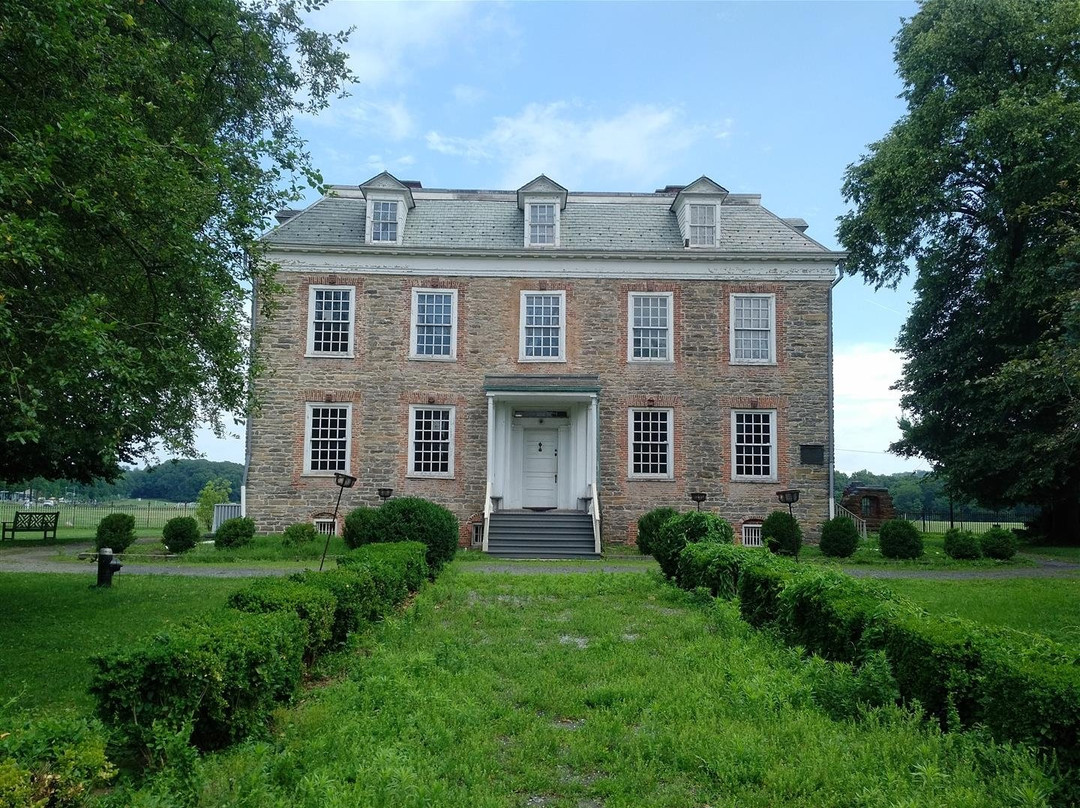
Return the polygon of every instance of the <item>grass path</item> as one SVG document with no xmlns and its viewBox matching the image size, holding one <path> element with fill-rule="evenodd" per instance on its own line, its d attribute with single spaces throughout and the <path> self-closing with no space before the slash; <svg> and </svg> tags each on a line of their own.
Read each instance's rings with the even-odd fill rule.
<svg viewBox="0 0 1080 808">
<path fill-rule="evenodd" d="M 890 707 L 853 720 L 833 721 L 818 704 L 835 706 L 845 672 L 805 663 L 796 653 L 747 628 L 728 605 L 701 605 L 649 574 L 521 575 L 476 574 L 457 562 L 421 594 L 408 614 L 382 625 L 340 680 L 309 692 L 302 703 L 281 714 L 276 736 L 205 760 L 198 778 L 196 805 L 271 808 L 387 806 L 596 808 L 686 806 L 953 806 L 1041 805 L 1045 784 L 1026 756 L 961 735 L 942 736 Z M 140 805 L 174 805 L 175 779 L 134 800 Z"/>
</svg>

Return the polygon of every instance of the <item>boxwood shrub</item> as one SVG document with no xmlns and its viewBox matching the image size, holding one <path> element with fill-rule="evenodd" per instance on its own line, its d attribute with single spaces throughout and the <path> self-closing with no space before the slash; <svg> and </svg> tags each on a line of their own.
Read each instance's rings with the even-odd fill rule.
<svg viewBox="0 0 1080 808">
<path fill-rule="evenodd" d="M 820 551 L 826 556 L 840 558 L 846 558 L 852 556 L 857 548 L 860 537 L 859 531 L 852 519 L 843 516 L 839 516 L 828 520 L 823 524 L 819 546 Z"/>
<path fill-rule="evenodd" d="M 282 545 L 287 546 L 297 546 L 313 542 L 318 538 L 319 534 L 317 530 L 313 524 L 309 522 L 298 522 L 287 526 L 282 535 Z"/>
<path fill-rule="evenodd" d="M 706 541 L 686 545 L 681 552 L 675 580 L 684 589 L 692 590 L 701 587 L 708 589 L 713 596 L 728 599 L 734 598 L 738 593 L 742 570 L 755 564 L 767 563 L 769 556 L 764 550 Z"/>
<path fill-rule="evenodd" d="M 340 567 L 366 569 L 372 577 L 378 602 L 378 615 L 386 614 L 420 587 L 430 573 L 426 562 L 427 546 L 419 542 L 401 542 L 390 544 L 376 544 L 366 545 L 337 558 Z"/>
<path fill-rule="evenodd" d="M 825 658 L 836 661 L 853 662 L 859 660 L 863 633 L 887 603 L 878 592 L 874 591 L 865 583 L 845 574 L 829 571 L 804 570 L 792 577 L 779 596 L 780 604 L 779 625 L 792 641 Z"/>
<path fill-rule="evenodd" d="M 381 604 L 372 573 L 366 566 L 340 567 L 322 572 L 308 571 L 292 575 L 290 580 L 302 585 L 326 591 L 334 598 L 335 604 L 332 626 L 332 640 L 338 644 L 344 643 L 349 634 L 381 616 Z"/>
<path fill-rule="evenodd" d="M 135 516 L 124 513 L 112 513 L 102 518 L 97 526 L 95 536 L 95 549 L 111 548 L 114 553 L 123 553 L 135 540 Z"/>
<path fill-rule="evenodd" d="M 215 546 L 220 549 L 240 547 L 250 543 L 254 539 L 255 529 L 254 521 L 250 518 L 244 517 L 238 517 L 225 520 L 219 526 L 214 535 Z"/>
<path fill-rule="evenodd" d="M 980 536 L 979 543 L 983 554 L 988 557 L 1000 560 L 1009 560 L 1016 554 L 1016 539 L 1012 532 L 1006 529 L 994 526 Z"/>
<path fill-rule="evenodd" d="M 979 559 L 982 554 L 978 538 L 970 531 L 950 527 L 944 534 L 944 551 L 950 558 L 962 560 Z"/>
<path fill-rule="evenodd" d="M 30 806 L 66 807 L 86 805 L 95 791 L 107 785 L 117 772 L 106 756 L 107 732 L 98 720 L 57 715 L 13 717 L 5 716 L 4 731 L 0 733 L 0 807 L 11 808 Z"/>
<path fill-rule="evenodd" d="M 780 594 L 793 577 L 794 571 L 782 564 L 753 565 L 742 570 L 739 585 L 739 604 L 742 617 L 754 627 L 760 628 L 777 623 L 781 613 Z"/>
<path fill-rule="evenodd" d="M 198 522 L 194 517 L 186 516 L 172 518 L 163 526 L 162 537 L 163 544 L 170 553 L 182 553 L 193 548 L 199 541 L 201 534 Z"/>
<path fill-rule="evenodd" d="M 202 750 L 219 749 L 264 730 L 275 704 L 292 698 L 300 682 L 302 670 L 303 631 L 298 617 L 293 613 L 245 614 L 223 610 L 207 623 L 194 624 L 156 635 L 145 642 L 93 658 L 95 670 L 89 690 L 97 699 L 97 714 L 116 731 L 121 741 L 147 757 L 156 735 L 162 730 L 189 733 L 189 742 Z"/>
<path fill-rule="evenodd" d="M 915 525 L 904 519 L 894 519 L 883 522 L 879 530 L 879 545 L 882 555 L 887 558 L 902 559 L 913 559 L 921 557 L 924 551 L 922 537 Z"/>
<path fill-rule="evenodd" d="M 459 538 L 459 527 L 457 517 L 445 507 L 421 498 L 413 497 L 402 497 L 389 500 L 377 508 L 360 508 L 353 511 L 346 517 L 345 540 L 350 547 L 358 547 L 370 543 L 419 542 L 427 546 L 427 563 L 432 573 L 437 573 L 455 554 Z"/>
<path fill-rule="evenodd" d="M 228 602 L 229 606 L 242 612 L 259 613 L 287 612 L 296 614 L 301 621 L 305 658 L 310 661 L 326 649 L 330 643 L 334 633 L 334 625 L 337 601 L 327 588 L 313 586 L 293 580 L 270 578 L 257 580 L 231 595 Z"/>
<path fill-rule="evenodd" d="M 684 547 L 688 544 L 704 541 L 732 544 L 734 540 L 734 531 L 729 523 L 712 513 L 697 511 L 689 511 L 668 519 L 660 528 L 651 543 L 652 554 L 659 564 L 664 574 L 669 578 L 674 578 L 678 568 L 680 555 Z"/>
<path fill-rule="evenodd" d="M 779 555 L 797 557 L 801 549 L 803 537 L 801 529 L 796 519 L 786 511 L 775 510 L 766 517 L 762 524 L 761 532 L 763 543 L 773 552 Z"/>
<path fill-rule="evenodd" d="M 639 552 L 644 555 L 652 555 L 653 542 L 661 527 L 670 519 L 679 514 L 673 507 L 664 506 L 653 509 L 639 518 L 637 524 L 637 535 L 636 542 Z"/>
</svg>

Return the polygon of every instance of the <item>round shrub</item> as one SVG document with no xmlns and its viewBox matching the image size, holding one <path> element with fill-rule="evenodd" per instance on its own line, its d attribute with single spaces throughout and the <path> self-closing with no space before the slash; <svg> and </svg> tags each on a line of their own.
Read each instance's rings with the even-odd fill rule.
<svg viewBox="0 0 1080 808">
<path fill-rule="evenodd" d="M 163 544 L 170 553 L 182 553 L 194 547 L 199 540 L 201 534 L 197 520 L 193 517 L 186 516 L 172 518 L 165 524 L 162 532 L 163 536 Z"/>
<path fill-rule="evenodd" d="M 982 553 L 978 539 L 971 531 L 950 528 L 944 535 L 944 551 L 950 558 L 962 560 L 977 559 L 981 557 Z"/>
<path fill-rule="evenodd" d="M 661 527 L 670 519 L 679 514 L 674 508 L 663 506 L 652 510 L 640 517 L 637 523 L 637 537 L 636 542 L 639 552 L 644 555 L 651 555 L 653 542 Z"/>
<path fill-rule="evenodd" d="M 911 522 L 901 519 L 894 519 L 883 522 L 879 530 L 879 544 L 882 555 L 887 558 L 902 559 L 914 559 L 923 556 L 923 542 L 921 534 Z"/>
<path fill-rule="evenodd" d="M 797 557 L 800 551 L 803 539 L 801 529 L 796 519 L 786 511 L 776 510 L 769 514 L 763 522 L 761 531 L 762 539 L 771 552 L 781 555 L 785 555 Z"/>
<path fill-rule="evenodd" d="M 995 526 L 983 533 L 980 538 L 980 544 L 983 554 L 988 557 L 1000 560 L 1009 560 L 1016 554 L 1016 539 L 1010 530 Z"/>
<path fill-rule="evenodd" d="M 838 516 L 825 522 L 822 529 L 819 548 L 824 555 L 837 558 L 846 558 L 851 556 L 857 548 L 860 537 L 858 529 L 853 521 L 849 517 Z"/>
<path fill-rule="evenodd" d="M 255 532 L 254 522 L 251 518 L 240 517 L 224 520 L 214 535 L 215 546 L 219 549 L 242 547 L 253 540 Z"/>
<path fill-rule="evenodd" d="M 695 511 L 691 511 L 675 516 L 664 522 L 651 541 L 652 554 L 659 564 L 664 574 L 669 578 L 674 578 L 678 568 L 680 554 L 687 544 L 703 541 L 732 544 L 734 540 L 734 531 L 729 523 L 712 513 Z"/>
<path fill-rule="evenodd" d="M 378 520 L 379 509 L 362 506 L 353 510 L 345 516 L 343 539 L 345 543 L 351 550 L 360 546 L 380 541 L 376 524 Z"/>
<path fill-rule="evenodd" d="M 114 553 L 121 553 L 135 541 L 135 517 L 129 514 L 121 513 L 113 513 L 104 517 L 99 523 L 96 530 L 95 546 L 98 551 L 104 548 L 111 548 Z"/>
<path fill-rule="evenodd" d="M 401 497 L 388 500 L 378 508 L 356 509 L 346 517 L 346 543 L 356 540 L 357 545 L 373 542 L 421 542 L 427 546 L 427 563 L 433 574 L 453 558 L 458 545 L 459 527 L 457 517 L 449 510 L 425 499 L 414 497 Z M 366 510 L 372 513 L 365 515 L 357 514 Z M 350 534 L 350 518 L 354 527 Z"/>
<path fill-rule="evenodd" d="M 299 522 L 288 526 L 283 533 L 282 542 L 283 546 L 296 546 L 312 542 L 316 540 L 318 536 L 318 532 L 313 524 L 309 522 Z"/>
</svg>

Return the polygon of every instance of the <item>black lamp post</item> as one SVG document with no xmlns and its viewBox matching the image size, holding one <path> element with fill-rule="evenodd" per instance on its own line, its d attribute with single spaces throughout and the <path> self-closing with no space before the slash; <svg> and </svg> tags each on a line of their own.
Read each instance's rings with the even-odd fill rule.
<svg viewBox="0 0 1080 808">
<path fill-rule="evenodd" d="M 788 505 L 789 511 L 789 515 L 793 516 L 792 507 L 794 503 L 798 502 L 800 493 L 798 489 L 779 490 L 777 493 L 778 500 L 782 503 Z"/>
<path fill-rule="evenodd" d="M 335 533 L 336 532 L 338 511 L 344 489 L 353 487 L 357 480 L 356 477 L 344 473 L 338 472 L 334 474 L 334 482 L 340 488 L 335 507 L 333 520 Z M 322 571 L 329 544 L 331 533 L 328 533 L 320 563 L 319 571 Z"/>
<path fill-rule="evenodd" d="M 377 494 L 381 500 L 383 504 L 391 497 L 393 492 L 393 488 L 387 487 L 381 487 L 377 489 Z"/>
<path fill-rule="evenodd" d="M 700 512 L 702 503 L 707 500 L 707 494 L 704 492 L 691 492 L 689 495 L 691 500 L 696 503 L 697 509 Z"/>
</svg>

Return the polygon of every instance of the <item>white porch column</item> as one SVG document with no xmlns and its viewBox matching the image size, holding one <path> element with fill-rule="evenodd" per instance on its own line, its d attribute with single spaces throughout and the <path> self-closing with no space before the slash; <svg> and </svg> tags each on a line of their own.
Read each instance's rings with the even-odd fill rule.
<svg viewBox="0 0 1080 808">
<path fill-rule="evenodd" d="M 487 458 L 485 474 L 486 478 L 484 507 L 483 508 L 484 517 L 482 551 L 487 553 L 488 547 L 488 536 L 490 523 L 492 478 L 493 474 L 494 444 L 494 416 L 495 408 L 493 396 L 489 393 L 487 397 L 487 439 L 486 454 Z"/>
</svg>

